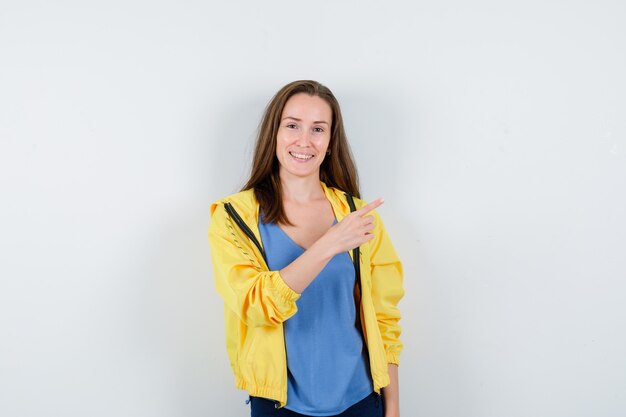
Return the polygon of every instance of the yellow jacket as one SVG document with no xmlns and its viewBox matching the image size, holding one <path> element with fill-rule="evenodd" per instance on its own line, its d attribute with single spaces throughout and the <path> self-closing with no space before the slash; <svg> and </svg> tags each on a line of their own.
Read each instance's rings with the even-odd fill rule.
<svg viewBox="0 0 626 417">
<path fill-rule="evenodd" d="M 226 209 L 228 202 L 252 232 L 258 243 L 262 245 L 258 225 L 259 206 L 253 191 L 249 189 L 221 199 L 211 204 L 211 219 L 208 233 L 217 291 L 224 300 L 225 327 L 227 352 L 237 387 L 248 391 L 250 395 L 274 399 L 283 407 L 287 401 L 287 367 L 283 323 L 297 312 L 296 302 L 300 296 L 283 281 L 279 272 L 269 270 L 258 247 Z M 402 266 L 376 210 L 369 213 L 374 216 L 374 238 L 360 247 L 361 297 L 361 321 L 369 356 L 374 389 L 377 393 L 390 382 L 387 367 L 388 363 L 399 364 L 399 356 L 403 346 L 399 339 L 401 328 L 398 323 L 401 314 L 396 305 L 404 295 Z M 339 223 L 350 211 L 344 192 L 320 182 Z M 366 204 L 363 200 L 353 198 L 357 209 Z"/>
</svg>

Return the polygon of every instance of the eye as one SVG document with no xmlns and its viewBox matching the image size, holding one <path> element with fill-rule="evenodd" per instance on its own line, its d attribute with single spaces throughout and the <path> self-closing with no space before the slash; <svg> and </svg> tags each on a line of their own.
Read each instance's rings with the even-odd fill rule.
<svg viewBox="0 0 626 417">
<path fill-rule="evenodd" d="M 320 133 L 324 132 L 324 129 L 320 127 L 316 127 L 315 126 L 314 131 Z"/>
<path fill-rule="evenodd" d="M 285 126 L 288 128 L 292 129 L 296 127 L 297 126 L 293 123 L 289 123 Z"/>
</svg>

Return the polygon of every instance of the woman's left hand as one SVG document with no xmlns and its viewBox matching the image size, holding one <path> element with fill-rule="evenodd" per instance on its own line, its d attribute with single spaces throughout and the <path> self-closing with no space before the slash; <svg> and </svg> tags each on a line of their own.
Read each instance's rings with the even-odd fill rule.
<svg viewBox="0 0 626 417">
<path fill-rule="evenodd" d="M 384 417 L 400 417 L 399 396 L 399 389 L 398 366 L 394 364 L 388 364 L 388 371 L 390 378 L 390 384 L 382 389 L 385 413 Z"/>
</svg>

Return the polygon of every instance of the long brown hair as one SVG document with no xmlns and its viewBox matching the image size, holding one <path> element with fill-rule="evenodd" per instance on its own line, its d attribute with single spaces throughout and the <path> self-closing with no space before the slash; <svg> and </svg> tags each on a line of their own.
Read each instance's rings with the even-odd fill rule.
<svg viewBox="0 0 626 417">
<path fill-rule="evenodd" d="M 277 222 L 293 226 L 287 217 L 282 204 L 282 190 L 279 175 L 279 162 L 276 156 L 276 140 L 283 110 L 288 99 L 295 94 L 302 93 L 322 98 L 328 103 L 332 110 L 331 133 L 329 146 L 330 154 L 325 156 L 320 168 L 320 180 L 330 187 L 335 187 L 356 197 L 360 197 L 357 171 L 346 136 L 339 104 L 337 100 L 329 88 L 313 80 L 298 80 L 290 83 L 281 88 L 274 96 L 266 107 L 259 129 L 255 147 L 250 177 L 242 190 L 254 189 L 255 196 L 263 211 L 263 223 Z"/>
</svg>

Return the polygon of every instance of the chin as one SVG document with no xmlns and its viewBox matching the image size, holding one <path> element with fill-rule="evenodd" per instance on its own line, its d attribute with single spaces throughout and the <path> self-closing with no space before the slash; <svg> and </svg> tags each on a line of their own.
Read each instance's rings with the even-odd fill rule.
<svg viewBox="0 0 626 417">
<path fill-rule="evenodd" d="M 291 176 L 296 177 L 305 178 L 313 176 L 317 178 L 319 178 L 319 170 L 307 171 L 294 170 L 290 169 L 286 169 L 285 171 Z"/>
</svg>

